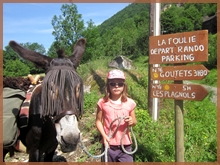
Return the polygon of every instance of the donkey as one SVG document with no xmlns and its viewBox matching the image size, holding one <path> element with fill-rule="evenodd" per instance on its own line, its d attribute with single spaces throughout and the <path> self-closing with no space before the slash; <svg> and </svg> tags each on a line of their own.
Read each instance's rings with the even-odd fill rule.
<svg viewBox="0 0 220 165">
<path fill-rule="evenodd" d="M 31 62 L 45 71 L 45 76 L 41 85 L 37 86 L 32 95 L 29 110 L 28 125 L 25 127 L 19 128 L 20 132 L 19 138 L 25 146 L 29 155 L 29 162 L 40 162 L 43 156 L 45 162 L 51 162 L 59 143 L 62 153 L 71 152 L 75 150 L 80 139 L 80 131 L 78 127 L 78 121 L 83 113 L 83 81 L 76 71 L 77 67 L 78 67 L 85 50 L 86 40 L 82 38 L 75 43 L 73 54 L 69 56 L 65 56 L 63 51 L 58 51 L 58 58 L 51 58 L 31 50 L 26 49 L 14 41 L 9 41 L 9 46 L 23 58 Z"/>
</svg>

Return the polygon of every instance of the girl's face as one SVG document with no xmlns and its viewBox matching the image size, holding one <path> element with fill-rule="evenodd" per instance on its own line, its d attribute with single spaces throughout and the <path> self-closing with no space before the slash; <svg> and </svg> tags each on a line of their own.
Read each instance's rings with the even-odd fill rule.
<svg viewBox="0 0 220 165">
<path fill-rule="evenodd" d="M 124 89 L 124 80 L 120 79 L 112 79 L 108 81 L 108 84 L 111 95 L 117 96 L 115 95 L 121 95 Z"/>
</svg>

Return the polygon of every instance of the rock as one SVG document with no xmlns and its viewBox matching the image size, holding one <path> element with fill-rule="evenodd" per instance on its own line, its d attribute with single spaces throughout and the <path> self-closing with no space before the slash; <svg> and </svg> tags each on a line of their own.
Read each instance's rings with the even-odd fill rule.
<svg viewBox="0 0 220 165">
<path fill-rule="evenodd" d="M 135 69 L 135 67 L 131 60 L 124 56 L 118 56 L 111 61 L 110 62 L 108 66 L 110 67 L 124 69 L 128 70 L 133 69 Z"/>
</svg>

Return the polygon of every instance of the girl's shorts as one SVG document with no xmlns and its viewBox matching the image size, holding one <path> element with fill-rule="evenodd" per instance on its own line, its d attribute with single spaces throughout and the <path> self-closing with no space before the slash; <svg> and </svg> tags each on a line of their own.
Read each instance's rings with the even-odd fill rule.
<svg viewBox="0 0 220 165">
<path fill-rule="evenodd" d="M 107 159 L 108 157 L 108 162 L 133 162 L 133 156 L 124 152 L 121 147 L 122 146 L 116 146 L 110 145 L 110 148 L 108 148 L 108 154 Z M 129 152 L 133 151 L 132 150 L 132 145 L 124 145 L 125 150 Z M 105 162 L 105 155 L 101 157 L 101 161 L 104 162 Z M 105 148 L 104 144 L 102 147 L 102 152 L 104 152 Z"/>
</svg>

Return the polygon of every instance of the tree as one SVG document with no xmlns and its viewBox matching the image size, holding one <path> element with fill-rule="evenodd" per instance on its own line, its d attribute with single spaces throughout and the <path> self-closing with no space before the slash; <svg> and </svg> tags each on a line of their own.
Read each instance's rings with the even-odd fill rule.
<svg viewBox="0 0 220 165">
<path fill-rule="evenodd" d="M 71 5 L 65 4 L 63 4 L 61 8 L 62 15 L 57 16 L 55 15 L 52 20 L 52 25 L 54 29 L 55 30 L 51 33 L 55 36 L 55 48 L 57 49 L 61 49 L 65 50 L 66 54 L 71 54 L 73 50 L 73 47 L 76 41 L 80 38 L 81 38 L 83 30 L 84 30 L 84 22 L 82 19 L 82 18 L 81 14 L 78 14 L 77 7 L 75 4 L 69 4 Z"/>
<path fill-rule="evenodd" d="M 18 77 L 22 76 L 27 75 L 30 73 L 30 70 L 28 66 L 19 60 L 17 59 L 15 60 L 6 60 L 5 63 L 5 67 L 3 71 L 3 75 L 6 77 Z"/>
<path fill-rule="evenodd" d="M 57 52 L 56 45 L 56 41 L 52 43 L 47 53 L 48 57 L 55 58 L 57 58 Z"/>
<path fill-rule="evenodd" d="M 202 17 L 208 16 L 212 16 L 216 14 L 217 8 L 217 4 L 215 3 L 197 3 L 193 4 L 189 3 L 186 3 L 183 5 L 185 9 L 191 8 L 191 6 L 194 6 L 198 11 Z"/>
<path fill-rule="evenodd" d="M 184 18 L 187 18 L 191 21 L 194 26 L 193 25 L 193 29 L 188 29 L 188 31 L 193 30 L 200 30 L 202 27 L 203 16 L 202 16 L 201 12 L 199 12 L 197 8 L 196 8 L 194 4 L 193 4 L 188 7 L 190 8 L 185 9 L 183 13 L 184 14 Z"/>
<path fill-rule="evenodd" d="M 99 31 L 97 26 L 93 24 L 95 23 L 90 19 L 87 23 L 87 27 L 86 28 L 83 32 L 82 34 L 84 38 L 86 38 L 87 41 L 86 46 L 86 50 L 83 57 L 81 62 L 83 63 L 87 62 L 92 59 L 96 59 L 99 58 L 102 53 L 101 53 L 103 49 L 101 48 L 102 42 L 99 42 L 98 38 L 100 37 Z"/>
<path fill-rule="evenodd" d="M 205 66 L 209 69 L 217 68 L 217 34 L 209 34 L 208 39 L 209 43 L 208 41 L 208 51 L 209 55 L 208 58 L 208 62 L 203 62 L 204 66 Z"/>
<path fill-rule="evenodd" d="M 161 26 L 162 34 L 167 33 L 165 34 L 170 34 L 175 33 L 180 31 L 178 30 L 180 30 L 183 23 L 181 23 L 186 21 L 181 19 L 184 17 L 182 17 L 183 15 L 184 8 L 180 7 L 175 6 L 177 5 L 172 5 L 172 6 L 163 12 L 161 14 Z"/>
<path fill-rule="evenodd" d="M 4 54 L 3 59 L 3 63 L 4 65 L 6 61 L 9 60 L 14 60 L 19 59 L 19 57 L 17 53 L 9 46 L 6 46 L 4 51 L 3 52 Z"/>
</svg>

